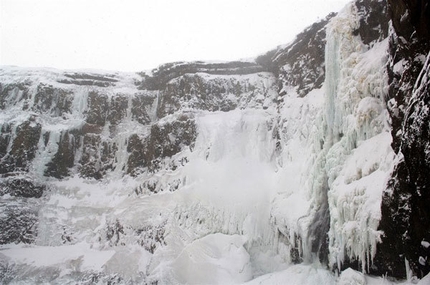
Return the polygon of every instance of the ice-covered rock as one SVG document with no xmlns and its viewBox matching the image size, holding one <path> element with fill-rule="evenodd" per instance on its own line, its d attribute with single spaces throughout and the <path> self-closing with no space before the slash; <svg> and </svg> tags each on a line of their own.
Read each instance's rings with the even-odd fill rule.
<svg viewBox="0 0 430 285">
<path fill-rule="evenodd" d="M 392 1 L 358 0 L 349 4 L 337 15 L 332 14 L 305 30 L 291 43 L 249 61 L 172 63 L 139 74 L 0 67 L 0 280 L 33 283 L 177 283 L 239 283 L 249 281 L 256 284 L 373 284 L 374 280 L 364 272 L 406 278 L 405 259 L 414 274 L 418 274 L 418 265 L 427 259 L 418 251 L 428 239 L 428 144 L 428 56 L 421 45 L 404 37 L 412 28 L 399 29 L 399 17 L 409 18 L 399 12 L 405 7 Z M 421 24 L 412 23 L 419 37 L 427 35 Z M 420 50 L 411 58 L 407 52 L 411 46 Z M 393 16 L 392 29 L 388 30 L 389 14 Z M 57 256 L 46 261 L 44 254 Z M 341 273 L 338 277 L 326 268 Z"/>
<path fill-rule="evenodd" d="M 430 8 L 425 2 L 403 1 L 399 3 L 392 1 L 387 1 L 392 12 L 392 25 L 390 39 L 388 70 L 389 78 L 388 109 L 391 120 L 393 141 L 392 146 L 397 154 L 396 165 L 383 198 L 381 228 L 385 233 L 379 246 L 381 271 L 399 277 L 406 275 L 405 267 L 400 264 L 404 259 L 408 260 L 411 271 L 419 277 L 428 273 L 430 269 L 427 265 L 423 267 L 419 265 L 419 257 L 422 253 L 421 242 L 430 239 L 430 220 L 428 212 L 428 206 L 430 202 L 430 176 L 428 175 L 430 167 L 429 151 L 429 116 L 428 112 L 430 67 L 429 63 L 430 41 L 429 29 L 430 25 Z"/>
</svg>

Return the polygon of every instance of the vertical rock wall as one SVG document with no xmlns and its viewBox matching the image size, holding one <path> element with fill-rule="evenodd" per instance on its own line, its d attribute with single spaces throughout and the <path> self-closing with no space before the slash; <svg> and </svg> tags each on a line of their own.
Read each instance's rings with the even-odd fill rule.
<svg viewBox="0 0 430 285">
<path fill-rule="evenodd" d="M 420 242 L 430 240 L 430 217 L 429 213 L 430 197 L 430 168 L 429 149 L 430 145 L 429 126 L 429 79 L 430 25 L 430 7 L 428 1 L 389 1 L 388 5 L 391 18 L 391 29 L 388 70 L 389 84 L 388 109 L 390 113 L 392 128 L 393 148 L 398 155 L 398 162 L 383 198 L 381 228 L 385 232 L 378 250 L 381 265 L 380 272 L 401 278 L 406 276 L 405 259 L 415 275 L 422 276 L 429 272 L 429 265 L 424 262 L 419 263 L 420 256 L 425 257 L 427 252 Z"/>
</svg>

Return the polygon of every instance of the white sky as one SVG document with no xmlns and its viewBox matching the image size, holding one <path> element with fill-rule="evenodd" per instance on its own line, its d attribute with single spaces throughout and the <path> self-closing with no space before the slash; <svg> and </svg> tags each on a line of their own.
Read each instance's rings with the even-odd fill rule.
<svg viewBox="0 0 430 285">
<path fill-rule="evenodd" d="M 0 65 L 13 65 L 33 67 L 50 67 L 70 69 L 86 68 L 127 71 L 139 71 L 154 68 L 161 64 L 174 61 L 211 60 L 234 60 L 256 56 L 272 49 L 281 44 L 286 44 L 293 40 L 295 35 L 317 20 L 324 18 L 330 11 L 339 11 L 350 0 L 159 0 L 0 0 Z"/>
</svg>

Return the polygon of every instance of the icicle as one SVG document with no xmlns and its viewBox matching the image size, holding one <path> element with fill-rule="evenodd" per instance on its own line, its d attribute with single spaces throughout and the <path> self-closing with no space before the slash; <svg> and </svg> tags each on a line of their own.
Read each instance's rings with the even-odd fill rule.
<svg viewBox="0 0 430 285">
<path fill-rule="evenodd" d="M 43 179 L 45 172 L 47 163 L 51 161 L 58 150 L 59 144 L 61 137 L 61 130 L 57 130 L 53 129 L 54 130 L 42 132 L 38 145 L 38 151 L 34 160 L 32 164 L 32 171 L 36 174 L 39 179 Z"/>
<path fill-rule="evenodd" d="M 353 36 L 353 32 L 358 26 L 355 5 L 350 4 L 331 21 L 327 29 L 326 62 L 326 113 L 327 137 L 325 145 L 325 170 L 328 182 L 328 200 L 330 211 L 329 247 L 330 255 L 330 264 L 340 267 L 346 258 L 360 260 L 363 272 L 370 266 L 380 234 L 377 230 L 380 214 L 380 205 L 385 179 L 389 174 L 393 155 L 390 145 L 390 136 L 386 127 L 387 118 L 381 98 L 385 98 L 383 92 L 386 82 L 383 57 L 379 55 L 384 53 L 387 46 L 386 41 L 374 45 L 371 50 L 366 50 L 359 37 Z"/>
</svg>

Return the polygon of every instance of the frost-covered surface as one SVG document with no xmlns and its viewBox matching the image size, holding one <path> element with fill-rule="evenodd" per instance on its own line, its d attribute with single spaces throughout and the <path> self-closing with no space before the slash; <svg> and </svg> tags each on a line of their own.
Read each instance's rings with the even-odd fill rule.
<svg viewBox="0 0 430 285">
<path fill-rule="evenodd" d="M 83 85 L 59 82 L 63 72 L 49 70 L 39 71 L 14 68 L 3 68 L 2 86 L 4 109 L 2 124 L 11 131 L 2 133 L 8 143 L 3 160 L 5 177 L 33 177 L 33 180 L 48 186 L 36 210 L 37 232 L 30 246 L 14 247 L 4 246 L 3 280 L 10 280 L 14 276 L 26 282 L 62 282 L 68 278 L 106 280 L 117 277 L 126 282 L 207 282 L 248 281 L 256 271 L 263 273 L 282 268 L 283 261 L 272 246 L 275 237 L 269 221 L 271 199 L 277 188 L 275 184 L 277 164 L 275 160 L 276 136 L 272 134 L 276 125 L 276 92 L 273 75 L 266 73 L 233 76 L 201 74 L 187 75 L 169 82 L 167 88 L 190 78 L 201 78 L 202 89 L 189 90 L 180 101 L 179 112 L 161 117 L 156 116 L 165 100 L 153 98 L 172 95 L 169 90 L 155 91 L 139 90 L 134 83 L 137 75 L 127 74 L 116 75 L 115 87 Z M 13 143 L 20 136 L 14 127 L 23 125 L 28 121 L 39 128 L 33 138 L 23 137 L 22 141 L 31 140 L 38 144 L 31 161 L 27 156 L 24 175 L 10 172 L 6 166 L 18 164 L 6 160 L 7 155 L 12 157 Z M 231 112 L 215 111 L 200 104 L 212 104 L 210 99 L 198 99 L 206 88 L 221 88 L 224 96 L 237 103 L 230 104 Z M 145 95 L 151 105 L 144 105 L 148 119 L 143 121 L 133 113 L 133 98 Z M 200 277 L 188 275 L 181 271 L 188 266 L 193 272 L 194 263 L 204 263 Z M 49 276 L 20 275 L 23 267 L 28 272 L 39 272 L 40 266 L 56 273 Z M 36 253 L 62 252 L 59 259 L 49 261 Z M 187 254 L 207 249 L 208 253 L 196 261 Z M 8 211 L 11 206 L 11 192 L 2 196 Z M 47 98 L 51 95 L 53 99 L 45 105 L 35 98 Z M 30 209 L 31 200 L 20 208 Z M 127 266 L 121 265 L 121 259 L 127 258 Z M 222 264 L 224 269 L 214 272 Z M 89 78 L 103 76 L 91 74 Z M 39 91 L 46 87 L 50 92 Z"/>
<path fill-rule="evenodd" d="M 352 32 L 357 26 L 357 17 L 352 17 L 356 11 L 356 7 L 352 5 L 345 8 L 336 18 L 331 21 L 328 28 L 326 57 L 327 61 L 326 117 L 328 130 L 326 145 L 328 149 L 326 157 L 325 169 L 327 173 L 329 191 L 328 196 L 330 211 L 330 232 L 329 230 L 331 264 L 336 264 L 339 268 L 346 257 L 359 260 L 363 269 L 372 265 L 372 259 L 376 253 L 376 245 L 382 233 L 377 231 L 381 215 L 380 208 L 382 193 L 391 172 L 394 155 L 390 145 L 391 140 L 388 114 L 385 107 L 386 85 L 387 78 L 385 70 L 387 42 L 386 40 L 374 45 L 369 51 L 358 36 L 353 36 Z"/>
<path fill-rule="evenodd" d="M 137 74 L 25 69 L 5 66 L 0 69 L 1 97 L 0 171 L 1 219 L 7 230 L 0 233 L 0 281 L 9 282 L 68 284 L 91 283 L 227 284 L 231 283 L 272 284 L 395 284 L 385 279 L 368 276 L 382 232 L 378 230 L 382 193 L 391 174 L 395 159 L 385 98 L 387 93 L 386 56 L 388 41 L 381 36 L 364 42 L 357 31 L 364 10 L 351 3 L 324 27 L 317 26 L 314 32 L 320 36 L 326 33 L 325 64 L 316 60 L 315 72 L 325 67 L 325 75 L 314 74 L 317 81 L 300 86 L 285 77 L 287 73 L 270 73 L 254 62 L 169 64 L 149 73 Z M 297 65 L 309 66 L 299 55 Z M 287 61 L 279 70 L 289 70 L 291 63 Z M 326 268 L 340 271 L 339 276 Z"/>
</svg>

